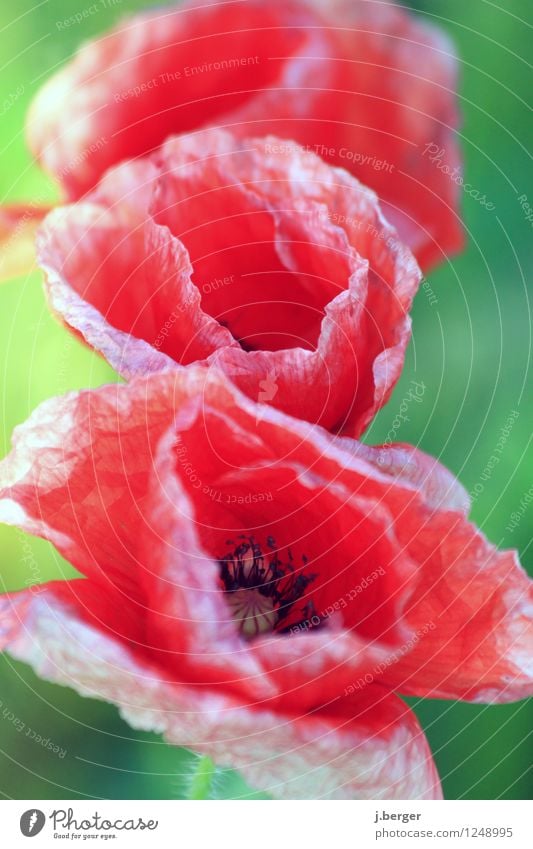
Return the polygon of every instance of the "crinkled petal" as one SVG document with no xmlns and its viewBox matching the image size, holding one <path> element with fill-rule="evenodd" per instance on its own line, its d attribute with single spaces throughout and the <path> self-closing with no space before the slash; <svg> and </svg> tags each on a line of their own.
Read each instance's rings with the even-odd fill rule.
<svg viewBox="0 0 533 849">
<path fill-rule="evenodd" d="M 396 799 L 441 798 L 440 782 L 425 738 L 413 713 L 394 695 L 379 687 L 368 688 L 359 698 L 342 697 L 320 711 L 285 714 L 259 707 L 243 710 L 232 697 L 219 691 L 196 689 L 171 678 L 164 679 L 158 670 L 134 657 L 123 645 L 77 618 L 56 598 L 27 592 L 14 599 L 0 599 L 1 619 L 0 641 L 3 649 L 19 660 L 29 662 L 40 677 L 72 687 L 83 695 L 116 703 L 123 717 L 134 727 L 163 734 L 167 741 L 211 756 L 219 766 L 237 768 L 252 785 L 279 798 Z"/>
<path fill-rule="evenodd" d="M 442 509 L 455 510 L 468 514 L 471 506 L 470 497 L 456 477 L 435 458 L 408 444 L 396 443 L 383 446 L 372 446 L 350 439 L 338 438 L 337 444 L 352 455 L 372 464 L 378 472 L 382 472 L 404 486 L 411 486 L 425 501 L 428 507 L 434 510 Z"/>
<path fill-rule="evenodd" d="M 423 632 L 422 640 L 416 641 L 411 651 L 396 657 L 383 676 L 385 682 L 406 695 L 460 699 L 482 703 L 515 701 L 533 695 L 533 593 L 530 579 L 520 565 L 515 552 L 498 552 L 475 527 L 454 513 L 441 513 L 406 529 L 403 535 L 410 554 L 421 563 L 421 573 L 405 616 L 417 634 Z"/>
<path fill-rule="evenodd" d="M 208 394 L 218 392 L 219 416 L 205 403 L 195 424 L 187 404 L 182 404 L 175 426 L 160 444 L 152 493 L 147 509 L 153 536 L 149 537 L 150 561 L 157 574 L 158 599 L 152 602 L 161 614 L 156 643 L 180 654 L 176 661 L 182 670 L 189 663 L 196 679 L 209 679 L 254 697 L 268 692 L 270 700 L 287 710 L 290 705 L 313 708 L 338 695 L 338 691 L 386 660 L 392 648 L 399 649 L 410 633 L 402 627 L 401 608 L 405 594 L 398 590 L 412 566 L 399 556 L 395 539 L 387 537 L 388 516 L 374 503 L 350 499 L 350 493 L 334 491 L 330 483 L 292 467 L 280 468 L 276 484 L 267 471 L 269 448 L 252 439 L 247 452 L 241 435 L 244 422 L 234 421 L 230 425 L 243 469 L 227 472 L 223 457 L 232 452 L 227 418 L 232 414 L 232 398 L 220 387 L 212 386 Z M 220 590 L 219 567 L 204 554 L 213 536 L 228 537 L 231 523 L 235 524 L 234 532 L 254 529 L 259 539 L 266 532 L 290 535 L 290 547 L 302 545 L 297 538 L 305 532 L 311 557 L 309 570 L 318 574 L 310 591 L 318 615 L 334 627 L 321 631 L 310 630 L 315 619 L 288 635 L 268 634 L 249 643 L 240 641 L 227 604 Z M 252 461 L 248 450 L 263 467 L 262 487 L 275 489 L 269 503 L 258 494 L 245 498 L 254 487 L 254 473 L 245 473 Z M 179 438 L 183 470 L 180 487 L 176 481 L 173 447 Z M 377 580 L 377 596 L 362 590 Z M 317 516 L 337 513 L 336 519 L 328 524 Z M 293 480 L 296 474 L 302 479 L 300 491 Z M 188 423 L 182 430 L 181 417 Z M 376 573 L 376 562 L 383 565 Z"/>
<path fill-rule="evenodd" d="M 211 131 L 168 140 L 154 160 L 129 163 L 109 172 L 88 202 L 65 208 L 49 216 L 39 236 L 39 257 L 46 274 L 49 302 L 62 319 L 109 360 L 126 377 L 169 367 L 174 363 L 206 362 L 222 370 L 250 397 L 339 432 L 358 435 L 387 400 L 400 374 L 410 333 L 409 309 L 421 277 L 416 262 L 381 215 L 375 195 L 342 170 L 332 169 L 313 154 L 292 145 L 289 151 L 276 139 L 238 141 L 226 132 Z"/>
<path fill-rule="evenodd" d="M 356 495 L 361 494 L 374 499 L 390 513 L 391 530 L 400 544 L 400 549 L 416 566 L 415 574 L 405 580 L 411 596 L 404 615 L 413 632 L 400 649 L 392 649 L 384 665 L 377 664 L 374 677 L 408 695 L 504 702 L 523 698 L 533 693 L 531 658 L 533 654 L 533 626 L 532 585 L 513 552 L 498 552 L 466 517 L 469 497 L 438 462 L 402 445 L 376 449 L 327 435 L 324 431 L 285 417 L 265 406 L 256 425 L 256 438 L 262 438 L 276 458 L 291 456 L 291 461 Z M 254 405 L 246 401 L 250 418 L 256 413 Z M 268 479 L 262 467 L 263 480 Z"/>
<path fill-rule="evenodd" d="M 418 565 L 418 575 L 410 581 L 412 594 L 406 610 L 406 618 L 415 636 L 409 639 L 399 652 L 392 650 L 385 666 L 377 668 L 375 676 L 406 695 L 485 701 L 507 702 L 533 695 L 533 627 L 532 582 L 520 566 L 515 552 L 499 552 L 466 517 L 469 507 L 469 497 L 446 469 L 417 450 L 401 445 L 375 449 L 349 440 L 335 438 L 330 442 L 341 449 L 331 467 L 328 462 L 333 453 L 324 450 L 321 456 L 322 474 L 332 476 L 340 467 L 344 470 L 337 479 L 355 492 L 362 489 L 390 511 L 394 530 L 403 551 Z M 301 436 L 303 445 L 304 425 L 294 424 Z M 270 419 L 270 413 L 265 411 L 262 423 Z"/>
<path fill-rule="evenodd" d="M 268 443 L 257 439 L 255 421 L 237 399 L 244 400 L 217 375 L 193 368 L 133 382 L 128 386 L 110 386 L 45 402 L 15 434 L 13 453 L 0 465 L 0 519 L 46 538 L 89 580 L 72 582 L 68 602 L 100 590 L 106 596 L 122 599 L 121 605 L 142 620 L 141 636 L 135 636 L 135 647 L 188 680 L 236 691 L 252 704 L 258 697 L 275 704 L 315 707 L 382 661 L 410 635 L 402 623 L 402 608 L 407 598 L 406 580 L 412 566 L 389 531 L 390 517 L 378 504 L 359 498 L 291 461 L 277 460 Z M 328 632 L 296 630 L 289 650 L 286 635 L 267 635 L 251 644 L 243 642 L 222 594 L 217 559 L 225 553 L 211 537 L 226 539 L 231 530 L 252 533 L 255 525 L 259 534 L 277 534 L 286 547 L 294 545 L 309 552 L 309 571 L 321 573 L 312 586 L 318 615 L 338 625 Z M 263 497 L 241 498 L 257 485 L 253 464 L 263 466 L 261 488 L 275 491 L 267 505 Z M 236 456 L 241 466 L 230 475 L 223 456 Z M 176 439 L 188 457 L 187 462 L 176 462 Z M 104 614 L 88 605 L 88 612 L 100 622 Z M 369 575 L 376 587 L 361 595 Z M 221 497 L 211 498 L 219 492 L 233 506 L 220 508 Z M 113 631 L 113 618 L 102 626 Z"/>
<path fill-rule="evenodd" d="M 0 520 L 50 540 L 67 560 L 83 574 L 101 580 L 104 575 L 110 583 L 135 598 L 139 591 L 136 545 L 138 531 L 143 522 L 142 507 L 148 484 L 149 460 L 156 442 L 169 420 L 169 408 L 154 401 L 148 429 L 144 408 L 118 386 L 109 386 L 99 393 L 83 392 L 49 400 L 38 407 L 26 423 L 15 429 L 12 452 L 0 463 Z M 128 420 L 128 434 L 114 428 L 123 413 Z M 128 447 L 135 444 L 135 452 Z"/>
<path fill-rule="evenodd" d="M 459 121 L 456 108 L 457 62 L 453 47 L 443 32 L 392 3 L 361 0 L 327 2 L 286 0 L 282 5 L 253 0 L 238 3 L 225 0 L 204 5 L 197 2 L 131 17 L 104 37 L 84 45 L 75 57 L 41 89 L 33 104 L 27 123 L 29 143 L 36 156 L 63 184 L 72 199 L 92 188 L 108 167 L 156 149 L 169 135 L 223 126 L 242 137 L 272 133 L 307 146 L 333 164 L 345 167 L 376 190 L 386 205 L 389 216 L 426 270 L 462 247 L 462 229 L 458 214 L 461 162 L 455 135 Z"/>
<path fill-rule="evenodd" d="M 157 371 L 173 366 L 177 360 L 192 361 L 204 359 L 218 346 L 237 346 L 229 331 L 203 312 L 200 306 L 200 293 L 191 280 L 192 270 L 186 248 L 166 230 L 149 219 L 135 220 L 91 203 L 57 209 L 47 218 L 37 240 L 40 263 L 46 273 L 46 291 L 50 305 L 66 324 L 103 355 L 118 372 L 125 377 Z"/>
<path fill-rule="evenodd" d="M 16 433 L 14 450 L 0 467 L 0 518 L 49 539 L 88 578 L 2 597 L 1 645 L 15 657 L 31 662 L 40 675 L 115 703 L 134 726 L 162 732 L 168 741 L 210 754 L 220 765 L 237 767 L 256 786 L 284 797 L 424 798 L 439 794 L 434 768 L 413 716 L 390 692 L 481 701 L 505 701 L 531 694 L 531 608 L 527 602 L 530 586 L 511 553 L 497 553 L 467 520 L 464 494 L 437 463 L 404 446 L 370 449 L 251 401 L 216 371 L 192 366 L 44 403 Z M 316 604 L 320 628 L 301 627 L 308 608 L 288 623 L 297 627 L 245 640 L 224 592 L 217 564 L 240 531 L 273 539 L 310 580 L 304 591 Z M 263 489 L 274 497 L 255 500 Z"/>
<path fill-rule="evenodd" d="M 346 167 L 378 193 L 387 217 L 410 247 L 425 272 L 464 248 L 464 236 L 460 213 L 461 199 L 462 162 L 458 139 L 460 120 L 457 103 L 458 62 L 454 45 L 444 31 L 424 18 L 415 15 L 392 0 L 307 0 L 321 11 L 331 36 L 336 38 L 337 90 L 326 105 L 321 142 L 327 147 L 326 137 L 337 141 L 330 158 L 335 164 Z M 340 115 L 346 116 L 344 122 L 334 121 Z"/>
<path fill-rule="evenodd" d="M 461 699 L 480 702 L 507 702 L 533 695 L 533 585 L 518 561 L 516 551 L 499 552 L 467 518 L 471 499 L 452 474 L 435 460 L 412 447 L 400 444 L 376 448 L 341 439 L 343 447 L 369 462 L 392 481 L 383 499 L 395 517 L 396 533 L 410 555 L 421 567 L 406 617 L 418 637 L 410 650 L 391 657 L 383 677 L 405 695 Z M 408 503 L 400 493 L 407 486 L 413 491 Z"/>
</svg>

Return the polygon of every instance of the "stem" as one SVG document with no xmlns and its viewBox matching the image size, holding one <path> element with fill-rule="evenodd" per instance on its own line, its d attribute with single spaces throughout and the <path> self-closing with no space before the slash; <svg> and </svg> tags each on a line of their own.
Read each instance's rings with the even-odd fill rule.
<svg viewBox="0 0 533 849">
<path fill-rule="evenodd" d="M 212 760 L 207 756 L 203 756 L 198 759 L 197 766 L 191 775 L 190 782 L 190 788 L 188 796 L 189 800 L 201 800 L 208 799 L 211 788 L 213 778 L 216 772 L 216 767 Z"/>
</svg>

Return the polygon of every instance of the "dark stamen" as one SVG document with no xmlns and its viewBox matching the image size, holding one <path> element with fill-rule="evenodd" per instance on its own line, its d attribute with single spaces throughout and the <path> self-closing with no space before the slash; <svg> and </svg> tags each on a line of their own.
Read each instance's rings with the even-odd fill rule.
<svg viewBox="0 0 533 849">
<path fill-rule="evenodd" d="M 287 620 L 295 605 L 304 595 L 308 586 L 318 575 L 304 575 L 294 566 L 292 551 L 287 550 L 287 563 L 280 559 L 275 542 L 270 535 L 267 540 L 269 551 L 265 553 L 252 536 L 240 535 L 237 542 L 228 539 L 227 545 L 232 547 L 231 551 L 219 560 L 221 577 L 229 606 L 245 637 L 251 638 L 267 631 L 288 629 Z M 297 621 L 306 621 L 314 615 L 314 608 L 311 601 L 301 606 Z M 303 567 L 307 562 L 307 557 L 302 557 Z"/>
</svg>

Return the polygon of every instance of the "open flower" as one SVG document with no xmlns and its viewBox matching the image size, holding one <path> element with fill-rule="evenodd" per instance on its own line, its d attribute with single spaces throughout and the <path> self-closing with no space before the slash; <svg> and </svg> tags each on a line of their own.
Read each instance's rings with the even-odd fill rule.
<svg viewBox="0 0 533 849">
<path fill-rule="evenodd" d="M 133 727 L 161 732 L 167 740 L 210 755 L 218 764 L 238 768 L 252 785 L 282 798 L 439 798 L 439 782 L 426 741 L 411 710 L 392 692 L 477 701 L 508 701 L 532 693 L 529 585 L 512 552 L 498 553 L 467 520 L 468 497 L 450 474 L 430 458 L 407 446 L 372 449 L 248 400 L 217 371 L 191 367 L 47 401 L 16 432 L 12 454 L 0 465 L 0 519 L 51 541 L 85 578 L 42 585 L 1 597 L 0 645 L 14 657 L 31 663 L 39 675 L 115 704 Z"/>
<path fill-rule="evenodd" d="M 461 169 L 456 137 L 456 62 L 453 48 L 443 33 L 390 2 L 354 0 L 344 3 L 289 0 L 273 3 L 266 0 L 223 1 L 206 4 L 196 1 L 128 17 L 114 30 L 84 45 L 74 59 L 44 85 L 31 107 L 27 124 L 28 143 L 41 164 L 58 180 L 70 199 L 76 199 L 94 187 L 108 167 L 158 148 L 169 135 L 222 126 L 243 137 L 273 134 L 308 146 L 333 164 L 343 166 L 372 188 L 386 204 L 386 213 L 426 270 L 462 247 L 462 230 L 458 213 L 459 187 L 450 176 Z M 442 167 L 438 169 L 425 154 L 428 145 L 438 145 Z"/>
<path fill-rule="evenodd" d="M 38 241 L 38 259 L 46 274 L 46 288 L 51 307 L 125 378 L 193 362 L 216 363 L 248 396 L 330 429 L 357 437 L 387 400 L 399 376 L 410 334 L 409 308 L 421 278 L 417 264 L 382 215 L 374 194 L 343 170 L 332 168 L 311 152 L 275 138 L 238 140 L 226 132 L 214 130 L 169 139 L 155 156 L 125 163 L 110 171 L 85 201 L 56 210 L 47 218 Z"/>
</svg>

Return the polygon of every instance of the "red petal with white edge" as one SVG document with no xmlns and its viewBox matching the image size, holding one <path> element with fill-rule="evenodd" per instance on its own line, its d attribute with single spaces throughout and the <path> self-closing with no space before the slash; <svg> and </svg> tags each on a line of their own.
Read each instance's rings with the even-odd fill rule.
<svg viewBox="0 0 533 849">
<path fill-rule="evenodd" d="M 181 610 L 190 624 L 202 619 L 196 599 L 204 606 L 203 588 L 219 601 L 208 617 L 226 627 L 230 613 L 220 611 L 220 593 L 215 592 L 213 563 L 225 555 L 226 540 L 240 530 L 279 536 L 278 545 L 291 547 L 304 575 L 319 572 L 306 592 L 327 615 L 329 641 L 318 631 L 296 636 L 294 653 L 302 657 L 302 676 L 316 675 L 305 694 L 306 704 L 316 706 L 321 684 L 331 696 L 353 668 L 346 660 L 351 650 L 356 668 L 372 668 L 375 678 L 407 694 L 498 701 L 520 698 L 532 693 L 530 584 L 511 553 L 498 553 L 465 517 L 468 502 L 463 491 L 437 462 L 405 446 L 371 449 L 285 416 L 272 408 L 251 403 L 217 373 L 191 368 L 46 403 L 16 433 L 14 452 L 1 464 L 0 518 L 50 539 L 80 571 L 98 581 L 106 580 L 137 603 L 148 597 L 153 615 L 148 624 L 155 637 L 148 644 L 177 655 L 192 648 L 163 621 Z M 262 698 L 284 699 L 289 659 L 282 634 L 246 643 L 242 656 L 265 684 Z M 177 566 L 174 539 L 181 539 L 185 527 L 189 538 L 180 561 L 189 591 L 165 597 L 162 587 Z M 350 607 L 333 604 L 381 561 L 386 573 Z M 157 445 L 165 432 L 177 440 L 176 454 L 169 467 L 169 449 L 158 462 L 156 482 L 150 477 Z M 273 500 L 233 499 L 221 507 L 217 493 L 259 493 L 265 490 L 278 493 Z M 183 496 L 166 498 L 166 488 L 179 479 Z M 325 665 L 312 674 L 315 651 L 320 646 Z M 235 660 L 240 693 L 246 677 Z M 151 538 L 163 520 L 159 543 Z M 348 630 L 351 639 L 337 639 L 338 633 Z M 367 639 L 367 648 L 350 640 Z M 220 649 L 213 647 L 214 667 Z M 306 565 L 299 556 L 311 555 Z"/>
<path fill-rule="evenodd" d="M 297 461 L 276 459 L 268 443 L 256 437 L 256 421 L 241 407 L 242 397 L 219 376 L 191 368 L 122 386 L 112 386 L 45 402 L 16 433 L 14 450 L 0 466 L 0 519 L 50 540 L 90 582 L 72 582 L 67 601 L 77 605 L 77 616 L 98 621 L 114 607 L 79 609 L 80 604 L 98 590 L 123 602 L 116 607 L 139 617 L 142 637 L 129 638 L 117 612 L 116 628 L 132 651 L 144 653 L 185 679 L 239 693 L 245 704 L 268 700 L 265 704 L 313 709 L 338 696 L 354 679 L 366 674 L 401 646 L 411 633 L 402 624 L 402 609 L 408 597 L 406 581 L 413 567 L 389 531 L 390 516 L 377 504 L 320 478 L 319 467 L 307 477 Z M 308 555 L 305 571 L 313 574 L 311 595 L 321 621 L 331 619 L 333 630 L 308 632 L 307 626 L 293 634 L 269 634 L 251 643 L 243 641 L 222 591 L 218 562 L 225 553 L 228 535 L 257 533 L 260 542 L 277 535 L 282 551 Z M 245 493 L 256 488 L 277 488 L 271 504 L 234 498 L 226 508 L 210 492 Z M 192 483 L 174 449 L 177 441 L 204 482 L 202 492 Z M 242 468 L 236 468 L 231 480 L 223 456 L 236 457 Z M 373 588 L 362 594 L 358 587 L 370 578 Z M 101 626 L 113 631 L 115 625 L 112 617 Z M 220 458 L 212 450 L 222 437 Z M 261 468 L 259 484 L 254 466 Z M 227 430 L 228 416 L 235 423 Z"/>
<path fill-rule="evenodd" d="M 410 555 L 422 564 L 421 574 L 405 616 L 419 637 L 410 651 L 398 657 L 383 675 L 383 681 L 407 695 L 461 699 L 477 702 L 510 702 L 533 695 L 533 593 L 530 579 L 520 565 L 515 552 L 498 552 L 475 527 L 456 514 L 443 513 L 407 527 L 402 536 Z"/>
<path fill-rule="evenodd" d="M 332 441 L 342 450 L 329 474 L 342 462 L 347 472 L 338 479 L 356 491 L 362 487 L 391 512 L 394 531 L 403 549 L 418 566 L 418 575 L 411 581 L 412 595 L 406 611 L 406 619 L 415 634 L 399 652 L 391 652 L 385 666 L 379 668 L 377 677 L 405 695 L 459 699 L 478 702 L 510 702 L 533 695 L 533 584 L 519 563 L 515 551 L 499 552 L 465 516 L 469 509 L 469 496 L 448 471 L 435 460 L 412 447 L 397 444 L 377 449 L 351 440 L 337 438 Z M 324 451 L 321 462 L 326 463 L 327 455 Z M 352 464 L 343 458 L 351 454 Z M 357 478 L 350 473 L 357 470 Z"/>
<path fill-rule="evenodd" d="M 426 270 L 463 246 L 462 228 L 458 214 L 460 157 L 455 136 L 459 122 L 456 105 L 457 63 L 454 50 L 444 33 L 392 3 L 361 0 L 269 3 L 264 0 L 225 2 L 194 3 L 131 17 L 104 37 L 84 45 L 74 59 L 45 85 L 33 103 L 26 126 L 30 145 L 38 159 L 61 181 L 72 199 L 91 189 L 109 166 L 157 149 L 169 135 L 196 131 L 208 127 L 225 127 L 241 137 L 272 134 L 307 145 L 333 164 L 345 167 L 380 194 L 389 216 Z"/>
<path fill-rule="evenodd" d="M 330 481 L 321 481 L 317 473 L 298 490 L 293 477 L 300 471 L 281 461 L 275 484 L 265 464 L 272 460 L 267 446 L 252 438 L 247 448 L 239 436 L 226 448 L 225 455 L 237 453 L 243 470 L 230 477 L 225 461 L 218 454 L 217 432 L 224 434 L 234 399 L 214 384 L 207 394 L 214 396 L 208 405 L 181 404 L 175 426 L 160 443 L 151 494 L 145 508 L 152 532 L 146 538 L 151 574 L 141 577 L 146 582 L 152 610 L 159 615 L 148 623 L 158 632 L 151 640 L 169 653 L 168 663 L 199 683 L 209 681 L 244 694 L 254 704 L 261 693 L 263 702 L 284 709 L 314 709 L 337 698 L 345 688 L 386 660 L 392 650 L 399 650 L 411 633 L 403 628 L 401 616 L 403 594 L 399 589 L 411 567 L 398 552 L 394 538 L 388 538 L 387 517 L 375 503 L 368 504 L 362 499 L 351 501 L 349 492 L 331 492 Z M 314 573 L 308 596 L 323 621 L 333 614 L 331 629 L 311 631 L 311 620 L 289 633 L 268 633 L 248 643 L 237 638 L 231 612 L 220 589 L 218 560 L 225 554 L 225 538 L 252 533 L 259 542 L 272 535 L 294 554 L 305 547 L 309 554 L 309 564 L 297 574 Z M 238 494 L 258 488 L 252 462 L 264 467 L 261 487 L 276 487 L 273 505 L 256 496 L 237 507 Z M 366 580 L 379 584 L 377 594 L 358 595 L 357 586 Z M 181 482 L 177 484 L 175 448 L 177 438 L 180 451 Z M 354 587 L 358 605 L 348 603 Z M 323 518 L 330 513 L 338 515 L 331 523 Z M 211 406 L 217 394 L 218 416 Z M 195 469 L 192 485 L 186 469 Z M 196 485 L 197 479 L 204 481 L 201 491 Z M 235 421 L 232 426 L 238 434 L 239 422 Z"/>
<path fill-rule="evenodd" d="M 465 518 L 470 508 L 469 496 L 452 474 L 433 458 L 410 446 L 400 444 L 376 448 L 340 438 L 337 442 L 357 456 L 362 457 L 391 479 L 391 488 L 383 498 L 396 516 L 396 533 L 411 557 L 422 566 L 406 616 L 417 637 L 410 651 L 391 657 L 383 676 L 384 680 L 406 695 L 462 699 L 479 702 L 508 702 L 533 695 L 533 588 L 531 580 L 520 566 L 516 553 L 511 551 L 498 552 L 478 529 Z M 405 509 L 405 497 L 396 497 L 396 485 L 412 487 L 425 509 Z"/>
<path fill-rule="evenodd" d="M 39 259 L 46 272 L 48 297 L 55 312 L 126 377 L 170 367 L 173 363 L 207 362 L 218 366 L 250 397 L 273 404 L 283 411 L 350 435 L 360 435 L 377 410 L 387 401 L 400 373 L 411 327 L 408 312 L 421 276 L 413 258 L 381 215 L 375 195 L 343 171 L 330 168 L 316 156 L 292 145 L 288 151 L 275 139 L 239 141 L 225 132 L 212 131 L 170 140 L 153 160 L 125 164 L 109 173 L 87 203 L 64 208 L 47 218 L 39 239 Z"/>
<path fill-rule="evenodd" d="M 378 472 L 382 473 L 393 479 L 401 485 L 411 486 L 423 497 L 428 507 L 434 510 L 442 509 L 455 510 L 468 514 L 471 506 L 469 495 L 454 475 L 433 457 L 408 444 L 396 443 L 383 446 L 372 446 L 350 439 L 338 438 L 335 444 L 354 456 L 372 464 Z"/>
<path fill-rule="evenodd" d="M 0 283 L 8 279 L 24 275 L 36 270 L 35 241 L 36 230 L 50 210 L 46 207 L 40 207 L 34 204 L 20 205 L 0 207 Z"/>
<path fill-rule="evenodd" d="M 38 250 L 46 277 L 45 288 L 50 305 L 66 324 L 103 355 L 110 364 L 125 378 L 173 367 L 177 361 L 195 361 L 208 357 L 217 346 L 227 347 L 238 346 L 229 331 L 200 308 L 200 293 L 191 281 L 192 270 L 186 248 L 165 229 L 149 219 L 132 221 L 98 206 L 84 204 L 55 210 L 48 218 L 38 238 Z"/>
<path fill-rule="evenodd" d="M 82 578 L 71 580 L 55 581 L 32 586 L 30 590 L 10 593 L 0 596 L 0 609 L 2 613 L 2 626 L 0 630 L 0 646 L 19 639 L 19 632 L 27 627 L 26 612 L 34 605 L 52 610 L 66 610 L 68 615 L 82 623 L 102 632 L 102 639 L 110 639 L 127 646 L 131 653 L 146 661 L 149 657 L 146 642 L 145 624 L 146 610 L 146 599 L 139 590 L 134 598 L 103 575 L 95 579 Z"/>
<path fill-rule="evenodd" d="M 146 494 L 150 469 L 149 460 L 157 442 L 172 418 L 168 406 L 154 396 L 148 429 L 145 411 L 135 397 L 118 386 L 110 386 L 98 393 L 82 392 L 47 401 L 39 406 L 28 420 L 14 430 L 12 451 L 0 464 L 0 521 L 19 527 L 29 533 L 49 539 L 67 560 L 83 574 L 100 581 L 104 579 L 130 597 L 138 599 L 140 587 L 136 555 L 138 531 L 143 522 L 143 500 Z M 122 433 L 114 427 L 123 417 L 128 420 L 128 428 Z"/>
<path fill-rule="evenodd" d="M 533 625 L 532 584 L 512 552 L 498 552 L 475 526 L 467 521 L 468 496 L 440 464 L 418 451 L 401 446 L 376 449 L 358 445 L 355 441 L 339 439 L 264 407 L 254 432 L 269 446 L 274 458 L 290 456 L 291 461 L 355 495 L 364 493 L 388 511 L 393 532 L 402 550 L 416 566 L 416 571 L 406 582 L 410 596 L 405 616 L 414 633 L 399 650 L 391 650 L 385 665 L 378 665 L 373 676 L 405 694 L 482 701 L 507 702 L 533 695 Z M 224 457 L 225 430 L 221 427 L 210 432 L 211 450 Z M 256 406 L 242 403 L 252 426 Z M 246 432 L 242 415 L 228 428 Z M 261 468 L 262 481 L 269 480 L 265 468 Z"/>
<path fill-rule="evenodd" d="M 220 691 L 189 687 L 136 658 L 120 643 L 82 621 L 53 596 L 25 592 L 9 599 L 0 599 L 2 647 L 18 660 L 30 663 L 40 677 L 75 688 L 80 694 L 116 703 L 122 716 L 135 728 L 162 733 L 167 741 L 211 756 L 219 766 L 237 768 L 253 786 L 278 798 L 301 799 L 327 798 L 342 799 L 409 799 L 442 798 L 438 776 L 425 738 L 413 713 L 397 697 L 378 686 L 368 688 L 358 699 L 346 696 L 318 712 L 286 714 L 261 708 L 243 709 L 232 697 Z"/>
<path fill-rule="evenodd" d="M 454 45 L 445 32 L 422 17 L 414 15 L 392 0 L 307 0 L 322 13 L 331 37 L 336 37 L 335 50 L 338 88 L 320 116 L 324 124 L 314 127 L 325 149 L 332 139 L 336 142 L 329 160 L 349 170 L 378 193 L 386 213 L 425 271 L 444 261 L 464 247 L 464 236 L 460 213 L 462 165 L 458 136 L 460 117 L 457 104 L 458 62 Z"/>
</svg>

